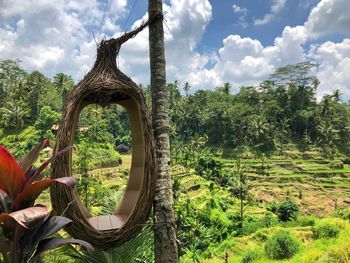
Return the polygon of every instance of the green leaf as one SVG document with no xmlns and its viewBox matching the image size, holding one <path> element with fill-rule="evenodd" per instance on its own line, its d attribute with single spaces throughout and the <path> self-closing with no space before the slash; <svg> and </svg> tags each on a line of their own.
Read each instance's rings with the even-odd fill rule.
<svg viewBox="0 0 350 263">
<path fill-rule="evenodd" d="M 39 243 L 38 247 L 33 257 L 34 258 L 41 254 L 42 253 L 49 250 L 54 249 L 61 246 L 69 244 L 73 244 L 78 245 L 85 249 L 88 253 L 92 253 L 94 250 L 94 248 L 87 242 L 81 240 L 75 239 L 60 239 L 50 238 L 52 239 L 47 239 L 43 240 Z"/>
</svg>

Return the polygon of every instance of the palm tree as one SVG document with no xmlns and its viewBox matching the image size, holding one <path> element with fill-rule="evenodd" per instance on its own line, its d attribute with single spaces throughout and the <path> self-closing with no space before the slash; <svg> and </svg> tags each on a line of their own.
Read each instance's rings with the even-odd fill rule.
<svg viewBox="0 0 350 263">
<path fill-rule="evenodd" d="M 244 214 L 249 205 L 251 205 L 251 204 L 253 200 L 252 196 L 250 192 L 251 188 L 251 185 L 245 172 L 240 160 L 237 160 L 234 167 L 233 171 L 233 175 L 230 179 L 230 185 L 231 185 L 229 189 L 232 195 L 240 200 L 240 228 L 243 229 L 244 218 Z"/>
<path fill-rule="evenodd" d="M 169 130 L 169 104 L 166 86 L 165 66 L 163 21 L 159 20 L 149 26 L 150 61 L 151 75 L 152 103 L 152 115 L 153 127 L 155 132 L 157 161 L 156 165 L 158 181 L 156 187 L 156 194 L 154 202 L 154 217 L 155 225 L 154 229 L 155 251 L 155 262 L 178 262 L 178 254 L 175 230 L 175 217 L 173 207 L 173 202 L 172 183 L 170 173 L 170 153 Z M 163 14 L 162 7 L 162 0 L 149 0 L 148 13 L 150 18 Z"/>
<path fill-rule="evenodd" d="M 189 91 L 191 87 L 188 81 L 187 80 L 184 84 L 183 88 L 186 96 L 187 97 L 189 93 Z"/>
<path fill-rule="evenodd" d="M 66 75 L 62 73 L 59 73 L 55 75 L 53 81 L 54 85 L 61 95 L 62 103 L 63 106 L 65 102 L 69 92 L 73 86 L 74 84 L 74 82 L 71 76 Z"/>
<path fill-rule="evenodd" d="M 4 106 L 4 107 L 0 108 L 1 115 L 4 122 L 3 124 L 7 127 L 15 128 L 17 130 L 24 126 L 24 118 L 28 116 L 30 110 L 29 109 L 26 104 L 22 103 L 20 103 L 17 101 L 7 101 Z"/>
<path fill-rule="evenodd" d="M 333 92 L 332 96 L 335 102 L 337 102 L 341 101 L 341 96 L 342 94 L 340 90 L 338 89 L 337 89 Z"/>
<path fill-rule="evenodd" d="M 223 88 L 223 92 L 228 95 L 230 93 L 232 86 L 229 82 L 225 82 L 227 83 L 224 83 Z"/>
<path fill-rule="evenodd" d="M 319 138 L 318 142 L 319 144 L 322 148 L 324 155 L 325 158 L 332 158 L 333 153 L 332 152 L 333 147 L 335 147 L 336 143 L 336 142 L 339 138 L 339 131 L 335 129 L 333 125 L 328 121 L 323 121 L 323 119 L 317 127 L 319 134 Z"/>
<path fill-rule="evenodd" d="M 216 87 L 216 91 L 221 92 L 227 95 L 230 94 L 230 93 L 232 86 L 229 82 L 225 82 L 223 86 L 220 86 Z"/>
</svg>

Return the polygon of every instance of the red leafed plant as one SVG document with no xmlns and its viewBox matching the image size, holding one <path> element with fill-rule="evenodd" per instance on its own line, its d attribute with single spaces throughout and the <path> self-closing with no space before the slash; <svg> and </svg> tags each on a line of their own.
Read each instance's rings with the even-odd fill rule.
<svg viewBox="0 0 350 263">
<path fill-rule="evenodd" d="M 64 177 L 56 179 L 45 178 L 39 179 L 41 173 L 57 155 L 72 149 L 68 147 L 46 161 L 38 168 L 34 168 L 33 165 L 38 158 L 40 151 L 49 145 L 49 140 L 44 140 L 32 149 L 29 154 L 23 157 L 17 162 L 15 159 L 4 147 L 0 146 L 0 226 L 2 230 L 2 238 L 0 235 L 0 251 L 5 262 L 20 263 L 27 262 L 41 254 L 41 253 L 65 244 L 77 244 L 83 247 L 89 251 L 93 250 L 92 246 L 85 241 L 73 239 L 58 239 L 52 237 L 55 233 L 71 222 L 70 219 L 60 216 L 51 216 L 46 207 L 41 205 L 34 205 L 35 201 L 41 193 L 45 189 L 55 182 L 64 184 L 70 187 L 74 187 L 76 180 L 72 177 Z"/>
</svg>

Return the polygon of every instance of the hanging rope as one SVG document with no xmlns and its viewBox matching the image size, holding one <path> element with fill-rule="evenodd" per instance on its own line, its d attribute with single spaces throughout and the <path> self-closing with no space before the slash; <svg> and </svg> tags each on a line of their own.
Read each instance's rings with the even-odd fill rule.
<svg viewBox="0 0 350 263">
<path fill-rule="evenodd" d="M 101 21 L 100 26 L 99 35 L 101 34 L 102 28 L 104 24 L 105 20 L 106 10 L 107 10 L 107 6 L 109 6 L 109 0 L 107 0 L 105 5 Z"/>
<path fill-rule="evenodd" d="M 123 32 L 125 33 L 127 28 L 128 23 L 132 13 L 133 12 L 138 0 L 135 0 L 133 4 L 131 9 L 130 10 L 129 14 L 123 28 Z"/>
</svg>

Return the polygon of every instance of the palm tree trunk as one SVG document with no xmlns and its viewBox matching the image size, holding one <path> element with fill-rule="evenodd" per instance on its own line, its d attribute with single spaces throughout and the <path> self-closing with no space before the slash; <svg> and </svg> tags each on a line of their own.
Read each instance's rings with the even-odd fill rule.
<svg viewBox="0 0 350 263">
<path fill-rule="evenodd" d="M 155 262 L 159 263 L 178 262 L 178 254 L 175 230 L 175 219 L 173 207 L 173 203 L 172 182 L 170 174 L 170 153 L 169 130 L 169 115 L 168 117 L 169 106 L 168 95 L 166 87 L 165 61 L 164 50 L 164 42 L 163 19 L 150 24 L 149 29 L 150 58 L 151 76 L 152 102 L 152 119 L 156 142 L 157 168 L 157 181 L 155 198 L 154 203 L 154 217 L 155 225 L 154 229 L 155 251 Z M 162 13 L 162 0 L 149 0 L 149 8 L 148 6 L 149 19 Z"/>
</svg>

